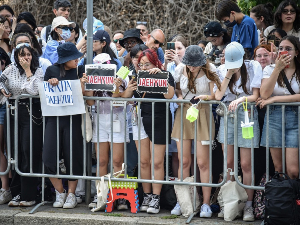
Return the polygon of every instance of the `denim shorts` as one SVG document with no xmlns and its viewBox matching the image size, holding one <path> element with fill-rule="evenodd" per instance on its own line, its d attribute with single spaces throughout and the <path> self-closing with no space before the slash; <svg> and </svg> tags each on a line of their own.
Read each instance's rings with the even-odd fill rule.
<svg viewBox="0 0 300 225">
<path fill-rule="evenodd" d="M 298 148 L 298 110 L 297 106 L 286 106 L 285 109 L 285 148 Z M 282 147 L 282 106 L 270 106 L 269 111 L 269 147 L 278 148 Z M 266 139 L 267 117 L 266 113 L 265 117 L 262 136 L 261 139 L 261 146 L 266 147 Z"/>
<path fill-rule="evenodd" d="M 0 108 L 0 125 L 3 125 L 6 118 L 6 103 L 4 103 Z"/>
<path fill-rule="evenodd" d="M 243 106 L 239 108 L 237 124 L 238 129 L 237 134 L 238 132 L 238 147 L 247 148 L 251 148 L 251 143 L 253 138 L 253 146 L 255 148 L 259 148 L 260 132 L 258 120 L 258 113 L 256 107 L 253 108 L 253 123 L 254 121 L 253 129 L 254 137 L 251 139 L 243 139 L 242 134 L 241 121 L 245 122 Z M 234 118 L 228 116 L 227 125 L 228 134 L 227 143 L 229 145 L 234 145 Z M 219 130 L 218 134 L 217 139 L 221 144 L 224 144 L 224 117 L 221 117 Z M 249 120 L 251 121 L 251 119 L 249 116 Z M 249 109 L 250 111 L 250 106 Z"/>
</svg>

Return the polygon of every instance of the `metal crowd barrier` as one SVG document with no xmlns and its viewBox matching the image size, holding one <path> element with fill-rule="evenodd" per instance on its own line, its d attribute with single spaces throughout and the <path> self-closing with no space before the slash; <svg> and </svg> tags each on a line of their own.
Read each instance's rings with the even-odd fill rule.
<svg viewBox="0 0 300 225">
<path fill-rule="evenodd" d="M 22 95 L 15 100 L 15 107 L 10 109 L 15 111 L 15 150 L 14 159 L 18 158 L 18 131 L 18 103 L 20 99 L 29 98 L 30 106 L 30 173 L 25 173 L 20 171 L 17 159 L 10 162 L 14 163 L 16 172 L 22 176 L 37 177 L 42 177 L 42 202 L 34 208 L 31 212 L 32 213 L 40 206 L 45 204 L 44 197 L 45 178 L 48 177 L 63 178 L 72 179 L 99 180 L 99 176 L 96 177 L 91 175 L 91 145 L 87 145 L 86 140 L 86 132 L 83 132 L 83 163 L 84 167 L 82 176 L 74 175 L 72 169 L 72 146 L 72 128 L 70 134 L 70 143 L 71 147 L 70 162 L 70 175 L 60 174 L 59 165 L 59 157 L 57 157 L 57 174 L 44 174 L 44 166 L 43 164 L 41 173 L 33 173 L 32 168 L 32 143 L 33 139 L 32 134 L 32 98 L 39 98 L 38 96 Z M 212 183 L 212 126 L 212 104 L 220 104 L 224 106 L 225 115 L 227 115 L 227 108 L 224 103 L 217 101 L 202 101 L 201 104 L 210 104 L 210 121 L 209 125 L 210 131 L 209 160 L 209 183 L 200 183 L 196 182 L 196 176 L 194 178 L 194 182 L 191 183 L 183 181 L 183 166 L 183 154 L 181 150 L 181 178 L 179 181 L 169 181 L 169 146 L 166 144 L 166 175 L 165 180 L 154 180 L 154 170 L 151 171 L 151 179 L 141 179 L 141 172 L 140 163 L 138 163 L 138 177 L 137 179 L 127 179 L 127 169 L 125 166 L 125 174 L 124 178 L 111 178 L 112 181 L 130 181 L 146 183 L 191 185 L 194 186 L 194 190 L 196 193 L 196 186 L 217 187 L 221 187 L 226 182 L 227 160 L 227 127 L 224 128 L 224 142 L 223 167 L 223 181 L 220 183 Z M 141 122 L 141 104 L 144 102 L 152 102 L 152 136 L 154 139 L 154 121 L 155 103 L 166 103 L 166 139 L 168 140 L 171 131 L 169 129 L 169 104 L 173 102 L 181 104 L 181 140 L 183 136 L 183 120 L 187 119 L 183 117 L 183 103 L 189 103 L 189 100 L 158 99 L 154 99 L 136 98 L 132 99 L 124 98 L 98 97 L 84 97 L 85 100 L 95 100 L 97 106 L 101 100 L 110 101 L 110 120 L 113 125 L 113 101 L 132 102 L 134 101 L 138 103 L 137 105 L 139 114 L 138 117 L 138 162 L 141 160 L 141 142 L 140 138 Z M 127 148 L 126 143 L 127 115 L 126 106 L 123 110 L 125 121 L 125 125 L 124 129 L 125 133 L 124 138 L 124 163 L 127 164 Z M 110 154 L 110 171 L 113 171 L 113 135 L 111 135 Z M 197 140 L 194 143 L 194 174 L 196 175 L 197 165 Z M 91 194 L 91 189 L 90 182 L 87 182 L 86 189 L 86 202 L 89 202 Z M 154 168 L 154 142 L 152 142 L 152 168 Z M 99 157 L 100 159 L 99 150 L 97 152 L 97 174 L 99 174 Z M 99 121 L 99 110 L 96 111 L 96 121 Z M 57 143 L 57 156 L 59 156 L 59 141 Z M 7 108 L 7 117 L 9 122 L 10 111 Z M 45 116 L 43 119 L 43 133 L 45 129 Z M 195 126 L 195 140 L 197 136 L 197 126 Z M 70 127 L 72 127 L 72 116 L 70 116 Z M 59 120 L 57 116 L 57 129 L 59 129 Z M 99 129 L 97 129 L 97 140 L 99 140 Z M 224 122 L 227 123 L 227 116 L 224 117 Z M 59 140 L 59 131 L 57 132 L 57 140 Z M 97 149 L 99 149 L 99 141 L 97 141 Z M 111 132 L 113 132 L 113 126 L 111 126 Z M 183 143 L 181 142 L 181 149 L 183 148 Z M 86 119 L 86 114 L 84 114 L 84 120 Z M 86 123 L 84 121 L 84 130 Z M 194 206 L 196 204 L 194 198 Z M 9 130 L 9 125 L 7 129 Z"/>
<path fill-rule="evenodd" d="M 286 154 L 285 143 L 285 124 L 286 120 L 285 115 L 285 106 L 298 106 L 298 138 L 300 142 L 300 103 L 295 102 L 293 103 L 274 103 L 266 106 L 266 115 L 264 123 L 266 123 L 266 181 L 270 180 L 270 170 L 269 165 L 270 161 L 269 152 L 270 154 L 269 140 L 269 136 L 272 135 L 269 131 L 269 126 L 270 106 L 281 106 L 282 114 L 282 167 L 284 174 L 286 170 L 286 157 L 285 152 Z M 254 160 L 254 153 L 253 138 L 251 145 L 251 185 L 243 185 L 238 178 L 238 141 L 237 128 L 241 125 L 237 123 L 237 118 L 238 110 L 242 107 L 242 104 L 239 104 L 235 112 L 234 117 L 234 177 L 238 184 L 244 188 L 249 189 L 260 190 L 264 190 L 265 188 L 260 186 L 256 186 L 254 180 L 255 179 L 254 168 L 255 163 Z M 253 111 L 256 103 L 251 103 L 251 116 L 248 121 L 253 121 Z M 298 150 L 298 157 L 299 163 L 300 161 L 300 144 Z M 300 163 L 299 164 L 299 172 L 300 170 Z M 300 179 L 300 172 L 299 177 Z"/>
</svg>

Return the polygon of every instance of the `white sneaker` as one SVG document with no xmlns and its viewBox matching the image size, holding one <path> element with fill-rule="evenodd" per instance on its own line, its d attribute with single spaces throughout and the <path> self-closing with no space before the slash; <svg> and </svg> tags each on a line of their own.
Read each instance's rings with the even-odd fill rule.
<svg viewBox="0 0 300 225">
<path fill-rule="evenodd" d="M 94 199 L 89 205 L 89 208 L 96 208 L 97 206 L 97 194 L 96 196 L 95 194 Z"/>
<path fill-rule="evenodd" d="M 82 195 L 76 194 L 75 192 L 76 199 L 78 204 L 82 203 L 83 200 Z"/>
<path fill-rule="evenodd" d="M 64 209 L 71 209 L 76 207 L 77 203 L 76 197 L 73 193 L 69 193 L 65 202 L 63 206 Z"/>
<path fill-rule="evenodd" d="M 28 207 L 32 206 L 36 204 L 36 203 L 35 199 L 34 201 L 20 201 L 20 202 L 19 206 Z"/>
<path fill-rule="evenodd" d="M 212 216 L 212 212 L 210 206 L 208 204 L 204 204 L 201 206 L 200 217 L 204 217 L 208 218 Z"/>
<path fill-rule="evenodd" d="M 177 201 L 177 203 L 173 209 L 171 211 L 171 215 L 176 215 L 180 216 L 181 214 L 181 209 L 179 204 Z"/>
<path fill-rule="evenodd" d="M 220 210 L 219 214 L 218 212 L 218 217 L 220 218 L 224 218 L 224 207 L 221 207 Z"/>
<path fill-rule="evenodd" d="M 20 194 L 16 196 L 8 203 L 8 206 L 10 206 L 14 207 L 19 206 L 20 202 L 20 196 L 21 198 Z"/>
<path fill-rule="evenodd" d="M 10 192 L 10 190 L 0 189 L 0 204 L 4 204 L 10 202 L 8 201 L 12 200 L 11 190 Z"/>
<path fill-rule="evenodd" d="M 246 221 L 251 222 L 255 220 L 253 212 L 253 208 L 251 206 L 246 208 L 245 206 L 244 210 L 243 221 Z"/>
<path fill-rule="evenodd" d="M 53 204 L 53 207 L 58 208 L 64 207 L 63 206 L 65 202 L 66 198 L 66 196 L 67 194 L 65 190 L 64 191 L 63 193 L 59 193 L 57 190 L 55 190 L 56 194 L 56 200 Z"/>
</svg>

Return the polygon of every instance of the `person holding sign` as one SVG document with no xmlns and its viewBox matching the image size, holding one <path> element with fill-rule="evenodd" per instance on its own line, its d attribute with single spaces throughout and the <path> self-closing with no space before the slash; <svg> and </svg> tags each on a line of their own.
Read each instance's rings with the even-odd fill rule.
<svg viewBox="0 0 300 225">
<path fill-rule="evenodd" d="M 141 178 L 151 180 L 151 155 L 154 154 L 154 176 L 155 180 L 164 180 L 164 159 L 166 144 L 170 144 L 170 137 L 167 137 L 166 130 L 166 103 L 154 103 L 154 138 L 152 135 L 152 102 L 143 102 L 141 105 L 141 132 L 140 136 L 141 140 L 141 147 L 140 151 L 141 157 Z M 157 184 L 143 183 L 144 200 L 140 208 L 141 211 L 146 211 L 149 213 L 158 213 L 160 210 L 160 194 L 162 186 L 161 184 Z M 137 91 L 137 82 L 133 80 L 130 80 L 128 87 L 121 95 L 121 97 L 131 98 L 134 94 L 134 98 L 147 98 L 170 99 L 174 96 L 174 81 L 173 76 L 169 74 L 168 79 L 168 91 L 164 94 L 160 93 L 142 92 L 143 93 Z M 151 74 L 156 74 L 161 73 L 163 67 L 161 63 L 158 59 L 157 53 L 151 49 L 145 49 L 140 55 L 138 61 L 138 65 L 141 70 L 147 71 Z M 138 149 L 138 126 L 133 126 L 133 138 L 136 142 L 137 147 Z M 172 130 L 172 118 L 170 110 L 169 113 L 169 130 Z M 152 151 L 152 142 L 154 142 L 154 151 Z"/>
<path fill-rule="evenodd" d="M 245 52 L 243 46 L 237 42 L 232 42 L 225 48 L 225 65 L 224 69 L 219 71 L 220 78 L 222 82 L 220 89 L 216 89 L 215 94 L 217 100 L 221 100 L 225 96 L 223 101 L 228 107 L 229 112 L 233 112 L 234 112 L 239 104 L 245 102 L 255 102 L 259 96 L 259 90 L 261 85 L 262 69 L 261 65 L 256 61 L 244 61 L 244 56 Z M 255 106 L 253 110 L 253 116 L 251 119 L 251 112 L 250 107 L 245 107 L 245 110 L 241 107 L 239 108 L 237 121 L 238 127 L 238 146 L 240 149 L 240 159 L 243 176 L 243 184 L 247 185 L 251 185 L 252 176 L 251 173 L 251 151 L 252 141 L 254 148 L 259 148 L 259 143 L 260 133 L 258 119 L 258 114 Z M 234 120 L 231 113 L 229 113 L 227 125 L 224 122 L 224 117 L 221 117 L 218 137 L 218 141 L 222 144 L 222 148 L 224 151 L 224 126 L 227 126 L 228 132 L 227 143 L 227 168 L 234 169 Z M 243 221 L 254 221 L 252 203 L 254 191 L 253 189 L 246 189 L 248 197 L 244 210 Z M 245 123 L 245 112 L 248 110 L 249 117 L 254 124 L 253 129 L 254 137 L 251 139 L 245 139 L 242 135 L 242 131 L 241 122 Z M 221 210 L 217 217 L 224 217 L 224 212 L 222 207 Z M 227 182 L 231 182 L 231 177 L 229 173 L 227 175 Z"/>
<path fill-rule="evenodd" d="M 37 52 L 27 43 L 23 43 L 16 45 L 14 57 L 15 63 L 10 64 L 2 73 L 0 87 L 2 95 L 0 95 L 0 102 L 3 106 L 8 99 L 11 105 L 15 105 L 15 100 L 19 95 L 23 94 L 38 95 L 38 85 L 43 79 L 43 72 L 41 68 L 39 68 L 39 61 Z M 18 126 L 17 124 L 19 142 L 18 157 L 18 166 L 21 172 L 30 173 L 30 132 L 34 140 L 32 143 L 32 173 L 38 173 L 40 165 L 41 159 L 40 157 L 42 149 L 42 135 L 43 131 L 41 110 L 39 101 L 36 99 L 32 99 L 32 117 L 30 116 L 29 109 L 30 106 L 29 99 L 20 99 L 18 105 Z M 13 178 L 10 186 L 11 194 L 13 198 L 8 204 L 10 206 L 34 206 L 37 193 L 38 178 L 32 177 L 21 176 L 13 170 Z M 15 119 L 12 115 L 10 119 L 11 143 L 12 149 L 14 149 L 14 123 Z M 32 130 L 30 130 L 30 120 L 32 120 Z M 2 204 L 6 203 L 8 201 L 4 201 Z"/>
<path fill-rule="evenodd" d="M 72 170 L 74 175 L 83 175 L 83 140 L 81 128 L 81 115 L 72 115 L 72 125 L 70 125 L 70 116 L 60 116 L 58 120 L 57 117 L 47 117 L 45 127 L 45 136 L 43 152 L 43 159 L 46 173 L 51 174 L 57 174 L 57 154 L 57 129 L 59 132 L 59 140 L 60 152 L 62 152 L 64 158 L 64 162 L 66 166 L 66 174 L 70 176 L 70 153 L 71 149 L 70 142 L 70 134 L 72 131 L 72 163 L 73 167 Z M 64 43 L 57 47 L 58 59 L 57 63 L 49 67 L 48 68 L 45 75 L 44 80 L 49 82 L 53 86 L 58 86 L 60 81 L 69 80 L 76 80 L 81 78 L 82 84 L 82 88 L 84 87 L 84 83 L 87 82 L 87 78 L 82 78 L 84 70 L 84 66 L 79 66 L 77 69 L 78 60 L 83 54 L 79 52 L 74 44 L 69 42 Z M 78 204 L 75 196 L 75 191 L 78 181 L 69 179 L 68 182 L 68 194 L 63 186 L 61 179 L 55 178 L 50 178 L 51 181 L 55 189 L 56 195 L 56 200 L 53 204 L 53 207 L 73 208 Z M 57 128 L 57 119 L 59 123 Z"/>
<path fill-rule="evenodd" d="M 178 99 L 196 100 L 204 101 L 213 100 L 215 99 L 213 89 L 215 84 L 220 88 L 220 82 L 215 72 L 215 66 L 207 62 L 204 54 L 202 48 L 197 45 L 191 45 L 186 50 L 181 64 L 180 64 L 175 68 L 174 77 L 176 84 Z M 195 123 L 191 123 L 185 119 L 188 110 L 192 104 L 183 104 L 183 139 L 182 141 L 180 132 L 181 128 L 181 104 L 176 112 L 174 125 L 171 137 L 177 142 L 178 156 L 178 160 L 181 161 L 181 150 L 183 155 L 183 179 L 190 176 L 191 160 L 192 162 L 191 151 L 192 141 L 195 137 Z M 197 163 L 200 170 L 200 177 L 202 183 L 209 183 L 209 145 L 210 141 L 209 136 L 210 132 L 209 127 L 209 116 L 211 112 L 208 104 L 198 104 L 199 115 L 197 121 Z M 203 204 L 201 208 L 200 217 L 211 217 L 212 213 L 209 202 L 210 201 L 211 187 L 202 187 L 203 195 Z M 212 138 L 214 138 L 214 122 L 212 119 Z M 181 175 L 180 163 L 179 163 L 178 174 L 179 179 Z M 183 142 L 183 149 L 181 149 L 181 142 Z"/>
</svg>

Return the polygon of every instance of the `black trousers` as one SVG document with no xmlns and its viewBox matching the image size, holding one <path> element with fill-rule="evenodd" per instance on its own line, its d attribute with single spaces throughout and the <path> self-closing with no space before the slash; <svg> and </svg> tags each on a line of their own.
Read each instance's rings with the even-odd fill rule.
<svg viewBox="0 0 300 225">
<path fill-rule="evenodd" d="M 24 173 L 30 173 L 30 122 L 29 105 L 20 104 L 18 108 L 18 158 L 16 159 L 18 166 L 19 170 Z M 40 105 L 40 103 L 32 103 L 32 115 L 33 113 L 32 122 L 32 173 L 40 173 L 41 163 L 41 157 L 43 142 L 43 134 L 42 115 Z M 10 187 L 13 197 L 21 193 L 21 201 L 32 201 L 36 199 L 37 193 L 38 178 L 34 177 L 20 176 L 14 169 L 12 172 L 12 181 Z M 15 116 L 10 114 L 10 131 L 11 145 L 12 157 L 15 158 L 14 152 L 16 151 L 14 143 L 15 143 Z"/>
<path fill-rule="evenodd" d="M 46 122 L 45 131 L 45 135 L 43 153 L 43 160 L 45 167 L 45 172 L 48 174 L 57 174 L 57 117 L 47 117 Z M 72 167 L 74 175 L 83 175 L 83 140 L 81 128 L 81 115 L 72 115 L 72 143 L 73 161 L 73 167 Z M 59 150 L 63 157 L 66 168 L 66 174 L 70 175 L 70 127 L 70 116 L 59 116 Z"/>
</svg>

